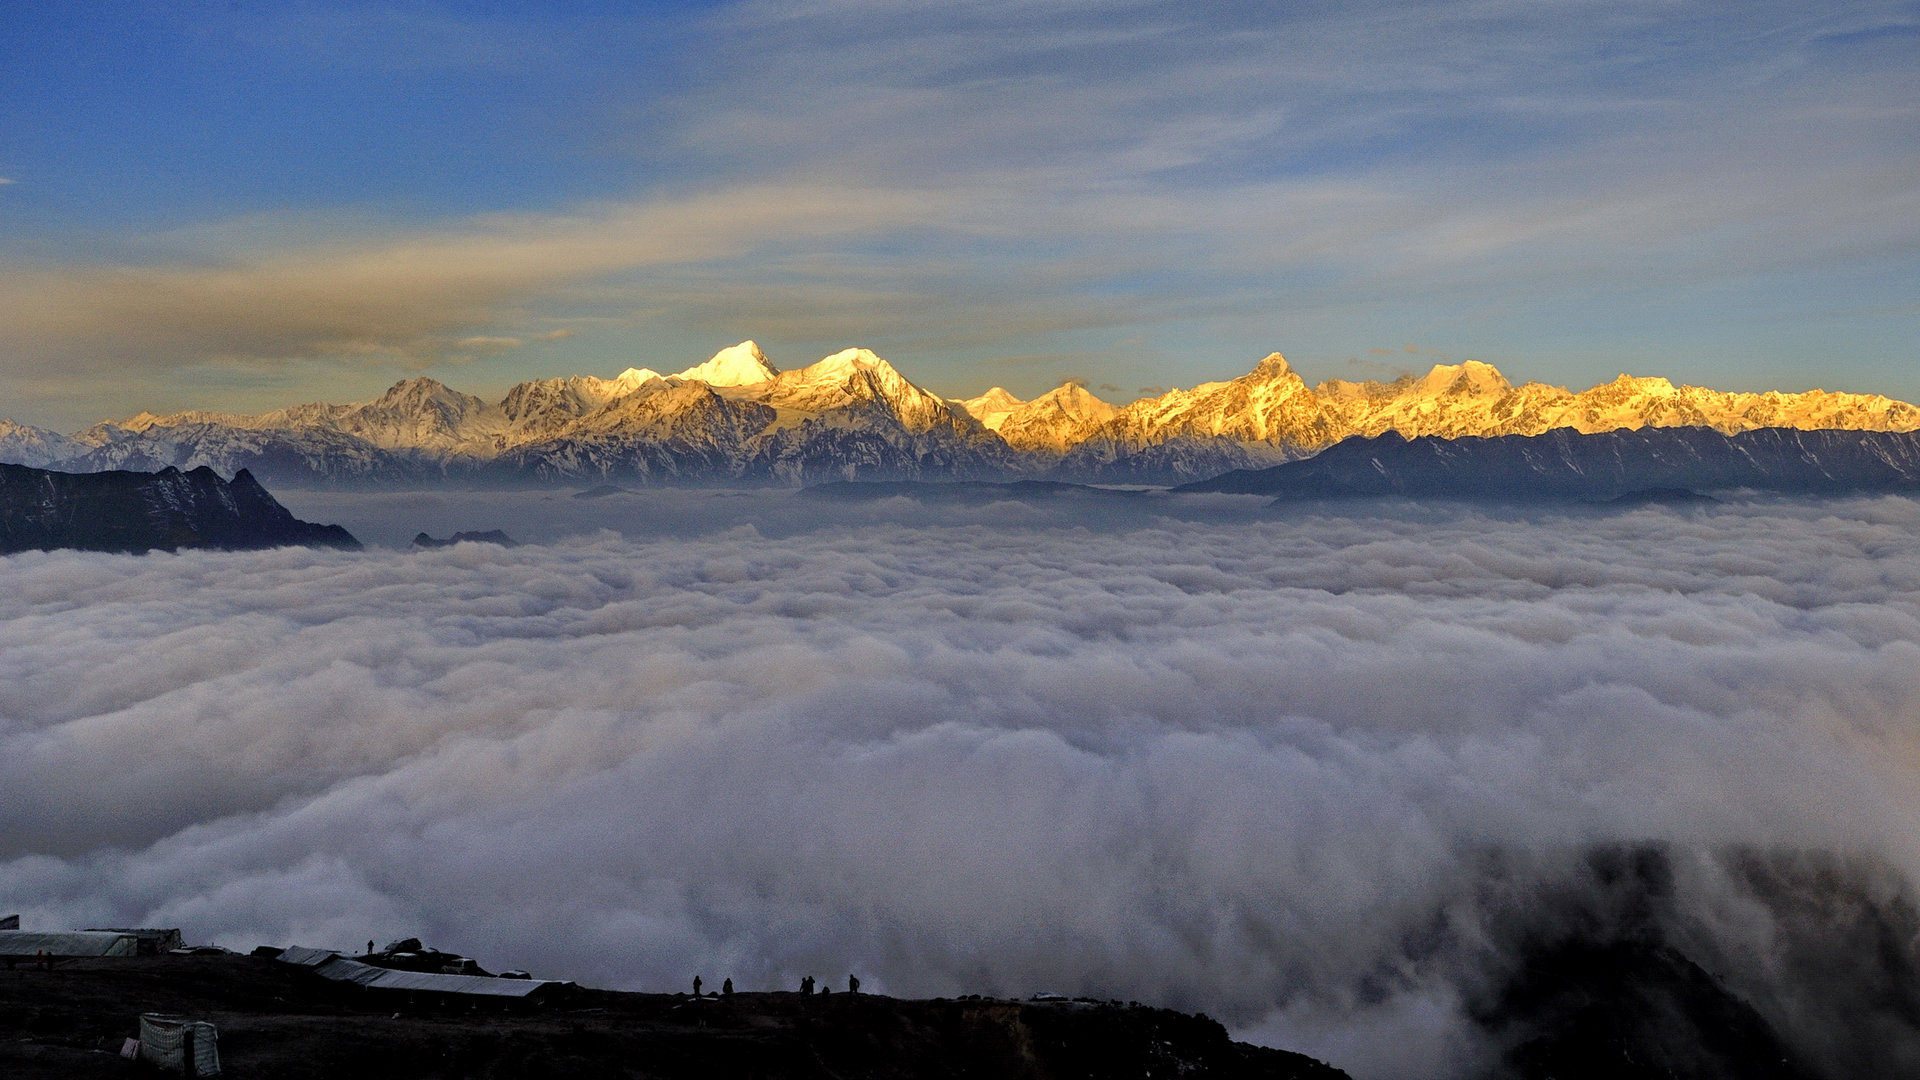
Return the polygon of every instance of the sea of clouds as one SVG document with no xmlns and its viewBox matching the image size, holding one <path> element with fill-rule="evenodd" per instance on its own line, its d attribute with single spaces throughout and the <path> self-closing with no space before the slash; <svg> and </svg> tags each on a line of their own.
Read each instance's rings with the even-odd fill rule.
<svg viewBox="0 0 1920 1080">
<path fill-rule="evenodd" d="M 405 935 L 503 967 L 612 987 L 669 991 L 730 976 L 742 989 L 793 987 L 804 973 L 898 995 L 1070 993 L 1205 1010 L 1242 1036 L 1307 1051 L 1369 1078 L 1468 1073 L 1497 1049 L 1474 1017 L 1530 944 L 1620 917 L 1605 852 L 1657 852 L 1663 883 L 1631 906 L 1833 1070 L 1912 1067 L 1920 1024 L 1896 983 L 1915 948 L 1911 884 L 1920 873 L 1920 503 L 1903 497 L 1604 511 L 1379 504 L 1269 511 L 1253 500 L 1164 498 L 835 503 L 788 493 L 661 492 L 607 496 L 287 493 L 302 517 L 341 522 L 376 545 L 365 552 L 28 553 L 0 559 L 0 905 L 32 927 L 177 924 L 194 940 L 356 947 Z M 494 527 L 531 544 L 407 551 L 412 532 Z"/>
</svg>

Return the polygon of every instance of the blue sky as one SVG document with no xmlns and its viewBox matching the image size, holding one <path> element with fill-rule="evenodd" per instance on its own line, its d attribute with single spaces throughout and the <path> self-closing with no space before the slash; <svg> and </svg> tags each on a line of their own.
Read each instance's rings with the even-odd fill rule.
<svg viewBox="0 0 1920 1080">
<path fill-rule="evenodd" d="M 882 0 L 640 4 L 0 3 L 0 415 L 66 428 L 144 408 L 264 408 L 300 400 L 361 398 L 415 372 L 489 395 L 524 377 L 685 366 L 748 336 L 790 367 L 853 343 L 875 348 L 932 390 L 963 396 L 997 383 L 1031 395 L 1073 376 L 1120 388 L 1108 398 L 1237 374 L 1279 349 L 1309 378 L 1386 376 L 1466 357 L 1578 389 L 1627 371 L 1730 389 L 1847 389 L 1920 399 L 1920 3 L 1451 2 L 1388 4 L 999 0 L 953 6 Z"/>
</svg>

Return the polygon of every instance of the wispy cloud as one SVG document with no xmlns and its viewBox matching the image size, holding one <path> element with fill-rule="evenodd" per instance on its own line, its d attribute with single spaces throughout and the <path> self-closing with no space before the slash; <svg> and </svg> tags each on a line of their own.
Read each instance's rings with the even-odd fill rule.
<svg viewBox="0 0 1920 1080">
<path fill-rule="evenodd" d="M 448 229 L 362 237 L 285 249 L 265 248 L 228 252 L 208 263 L 15 269 L 0 274 L 0 313 L 15 330 L 12 363 L 30 366 L 49 354 L 99 371 L 118 366 L 134 353 L 151 369 L 223 360 L 284 360 L 328 356 L 428 363 L 449 334 L 501 320 L 508 307 L 572 282 L 620 271 L 699 264 L 827 235 L 848 237 L 925 220 L 930 209 L 911 193 L 788 184 L 770 188 L 736 187 L 720 194 L 591 208 L 576 213 L 491 217 Z"/>
<path fill-rule="evenodd" d="M 1432 313 L 1497 303 L 1520 324 L 1573 308 L 1599 326 L 1628 326 L 1647 296 L 1725 283 L 1728 322 L 1761 303 L 1745 283 L 1765 274 L 1820 282 L 1920 255 L 1920 112 L 1896 7 L 1866 3 L 1813 15 L 1786 3 L 1723 12 L 1657 3 L 1540 5 L 1469 0 L 1360 8 L 1018 0 L 935 10 L 883 0 L 824 0 L 725 7 L 704 26 L 705 81 L 635 105 L 662 123 L 639 163 L 677 181 L 593 203 L 398 229 L 348 227 L 336 238 L 211 244 L 176 259 L 14 264 L 0 271 L 0 313 L 10 328 L 0 367 L 15 376 L 318 360 L 424 366 L 466 337 L 533 339 L 541 319 L 614 315 L 715 340 L 741 332 L 788 343 L 883 342 L 923 354 L 920 371 L 938 377 L 940 356 L 1088 351 L 1121 325 L 1259 326 L 1267 348 L 1317 322 L 1353 325 L 1341 355 L 1372 337 L 1371 311 L 1406 312 L 1383 335 L 1437 337 Z M 490 38 L 423 17 L 421 28 L 484 64 Z M 1191 379 L 1193 370 L 1136 371 L 1125 381 Z"/>
</svg>

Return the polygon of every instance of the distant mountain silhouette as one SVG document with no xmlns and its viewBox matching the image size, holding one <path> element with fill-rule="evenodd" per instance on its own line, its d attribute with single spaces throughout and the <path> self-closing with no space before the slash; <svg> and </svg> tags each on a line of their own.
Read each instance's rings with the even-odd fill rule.
<svg viewBox="0 0 1920 1080">
<path fill-rule="evenodd" d="M 1347 439 L 1308 459 L 1257 470 L 1238 470 L 1176 489 L 1181 491 L 1259 494 L 1287 498 L 1335 498 L 1391 495 L 1499 499 L 1573 499 L 1596 502 L 1672 501 L 1683 493 L 1736 489 L 1808 495 L 1920 490 L 1920 433 L 1766 428 L 1724 435 L 1705 427 L 1674 427 L 1582 433 L 1562 428 L 1531 436 L 1405 438 L 1396 434 Z"/>
<path fill-rule="evenodd" d="M 411 544 L 417 548 L 430 549 L 450 547 L 463 542 L 487 543 L 509 548 L 520 546 L 502 530 L 495 530 L 457 532 L 447 539 L 438 539 L 425 532 L 417 533 Z"/>
<path fill-rule="evenodd" d="M 184 473 L 172 467 L 153 473 L 122 471 L 67 473 L 0 463 L 0 553 L 62 548 L 116 552 L 139 552 L 193 548 L 243 549 L 295 545 L 359 548 L 359 542 L 342 527 L 298 521 L 243 468 L 229 483 L 205 466 Z"/>
</svg>

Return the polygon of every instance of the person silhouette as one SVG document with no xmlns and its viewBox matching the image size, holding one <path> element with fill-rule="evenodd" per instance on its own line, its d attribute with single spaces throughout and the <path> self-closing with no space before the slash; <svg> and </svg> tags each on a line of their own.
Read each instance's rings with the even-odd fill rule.
<svg viewBox="0 0 1920 1080">
<path fill-rule="evenodd" d="M 814 992 L 815 980 L 811 975 L 803 977 L 801 981 L 801 992 L 803 996 L 812 996 Z"/>
<path fill-rule="evenodd" d="M 733 993 L 733 985 L 730 976 L 723 980 L 721 992 L 722 997 L 730 997 Z"/>
<path fill-rule="evenodd" d="M 696 975 L 693 980 L 693 996 L 699 998 L 701 995 L 702 980 L 700 976 Z"/>
<path fill-rule="evenodd" d="M 857 994 L 860 986 L 860 982 L 857 976 L 850 974 L 848 978 L 848 992 L 851 994 Z"/>
</svg>

